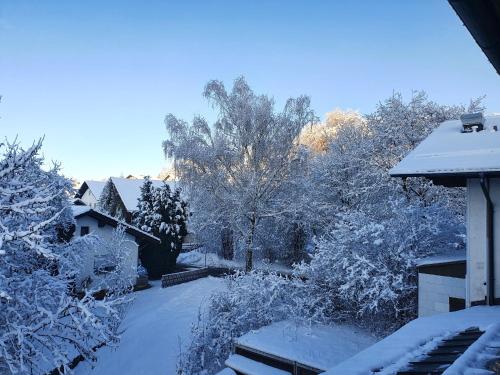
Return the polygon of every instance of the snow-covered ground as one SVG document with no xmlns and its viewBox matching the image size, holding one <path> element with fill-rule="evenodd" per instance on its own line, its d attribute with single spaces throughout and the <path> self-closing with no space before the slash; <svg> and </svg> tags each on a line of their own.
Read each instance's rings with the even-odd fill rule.
<svg viewBox="0 0 500 375">
<path fill-rule="evenodd" d="M 102 347 L 97 354 L 98 361 L 94 363 L 80 363 L 75 370 L 76 375 L 109 375 L 113 374 L 128 375 L 138 375 L 175 374 L 180 345 L 186 345 L 190 336 L 191 324 L 196 320 L 200 304 L 208 298 L 212 292 L 222 289 L 225 285 L 222 279 L 208 277 L 191 282 L 167 288 L 160 288 L 160 282 L 153 282 L 153 288 L 135 293 L 135 299 L 120 327 L 124 330 L 120 344 L 117 348 Z"/>
</svg>

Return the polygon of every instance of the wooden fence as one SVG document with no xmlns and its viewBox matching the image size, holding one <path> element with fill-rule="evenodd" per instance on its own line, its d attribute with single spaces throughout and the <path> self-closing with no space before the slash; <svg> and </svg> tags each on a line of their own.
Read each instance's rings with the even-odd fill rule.
<svg viewBox="0 0 500 375">
<path fill-rule="evenodd" d="M 196 280 L 205 277 L 209 276 L 220 277 L 229 274 L 233 273 L 234 271 L 228 268 L 216 267 L 209 267 L 203 268 L 190 270 L 168 274 L 162 276 L 162 282 L 161 284 L 163 288 L 184 283 L 187 282 Z"/>
</svg>

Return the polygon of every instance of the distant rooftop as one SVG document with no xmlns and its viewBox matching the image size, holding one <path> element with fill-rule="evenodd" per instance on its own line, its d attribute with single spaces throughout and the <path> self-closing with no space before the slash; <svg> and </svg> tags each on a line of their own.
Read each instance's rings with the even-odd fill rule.
<svg viewBox="0 0 500 375">
<path fill-rule="evenodd" d="M 140 189 L 144 183 L 144 179 L 128 178 L 110 177 L 119 194 L 127 211 L 132 212 L 137 210 L 138 200 L 140 196 Z M 151 179 L 152 183 L 154 187 L 160 187 L 163 185 L 163 181 L 159 180 Z M 176 182 L 166 181 L 172 190 L 177 186 Z"/>
<path fill-rule="evenodd" d="M 462 133 L 462 122 L 458 120 L 445 121 L 437 128 L 398 164 L 388 172 L 395 177 L 405 177 L 420 176 L 432 178 L 442 176 L 458 176 L 462 177 L 477 176 L 481 173 L 500 176 L 500 115 L 485 116 L 484 130 L 478 132 Z"/>
</svg>

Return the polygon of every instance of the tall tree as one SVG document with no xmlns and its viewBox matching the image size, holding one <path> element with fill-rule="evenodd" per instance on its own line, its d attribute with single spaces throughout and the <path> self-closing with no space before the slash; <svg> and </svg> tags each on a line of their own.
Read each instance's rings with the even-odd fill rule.
<svg viewBox="0 0 500 375">
<path fill-rule="evenodd" d="M 282 112 L 275 112 L 273 99 L 264 95 L 256 95 L 250 88 L 243 77 L 235 79 L 232 91 L 227 92 L 222 82 L 214 80 L 205 85 L 204 95 L 218 112 L 218 118 L 211 128 L 203 117 L 196 116 L 190 125 L 171 114 L 167 115 L 165 122 L 169 137 L 164 143 L 164 150 L 167 157 L 173 157 L 181 179 L 188 184 L 191 194 L 201 196 L 214 202 L 215 211 L 208 214 L 207 218 L 222 224 L 224 221 L 234 223 L 238 232 L 245 236 L 246 271 L 253 268 L 253 246 L 256 227 L 262 218 L 280 214 L 281 208 L 277 209 L 273 201 L 288 178 L 297 149 L 297 137 L 304 126 L 314 120 L 314 114 L 310 107 L 310 99 L 305 96 L 288 99 Z M 205 213 L 197 210 L 197 216 Z"/>
<path fill-rule="evenodd" d="M 68 365 L 79 353 L 86 358 L 94 358 L 93 347 L 103 342 L 111 344 L 118 340 L 117 329 L 120 319 L 117 305 L 123 300 L 111 298 L 104 301 L 96 301 L 92 295 L 96 290 L 86 289 L 80 299 L 73 293 L 79 274 L 79 266 L 86 251 L 90 251 L 84 240 L 69 243 L 61 242 L 63 238 L 68 239 L 72 233 L 73 217 L 68 198 L 72 195 L 71 182 L 59 174 L 57 165 L 47 171 L 42 169 L 43 158 L 38 155 L 42 145 L 41 140 L 25 151 L 17 144 L 0 144 L 3 154 L 0 160 L 0 374 L 19 373 L 44 374 L 57 367 L 68 370 Z"/>
<path fill-rule="evenodd" d="M 149 254 L 142 254 L 142 260 L 148 271 L 154 278 L 157 273 L 163 274 L 173 267 L 180 252 L 182 247 L 183 238 L 187 235 L 188 206 L 186 201 L 181 198 L 181 189 L 171 190 L 167 182 L 164 182 L 162 186 L 155 188 L 150 180 L 149 176 L 147 176 L 141 189 L 141 194 L 138 200 L 138 205 L 139 209 L 135 214 L 133 221 L 134 225 L 151 234 L 161 239 L 161 243 L 158 248 L 143 250 Z M 150 259 L 151 255 L 155 253 L 155 259 Z"/>
</svg>

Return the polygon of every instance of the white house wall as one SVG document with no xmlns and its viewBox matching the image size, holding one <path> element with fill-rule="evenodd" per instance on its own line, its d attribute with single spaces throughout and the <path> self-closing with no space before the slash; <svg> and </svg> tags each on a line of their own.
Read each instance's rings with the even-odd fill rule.
<svg viewBox="0 0 500 375">
<path fill-rule="evenodd" d="M 89 227 L 89 233 L 100 237 L 102 240 L 107 241 L 111 240 L 114 228 L 110 225 L 106 225 L 102 227 L 98 227 L 98 221 L 90 216 L 82 216 L 76 219 L 76 225 L 75 236 L 80 236 L 82 226 L 86 226 Z M 125 268 L 128 272 L 127 275 L 132 283 L 135 284 L 137 273 L 138 251 L 138 246 L 135 241 L 135 237 L 125 232 L 125 235 L 127 240 L 124 245 L 128 248 Z M 82 261 L 82 279 L 89 277 L 93 279 L 97 278 L 94 272 L 94 259 L 89 256 Z M 106 255 L 104 254 L 96 254 L 99 255 Z"/>
<path fill-rule="evenodd" d="M 473 302 L 485 301 L 486 293 L 487 269 L 486 265 L 487 253 L 486 222 L 486 201 L 482 191 L 479 179 L 469 179 L 467 185 L 468 189 L 467 206 L 467 283 L 468 293 L 466 302 L 468 307 Z M 500 297 L 500 210 L 500 179 L 490 179 L 489 190 L 494 207 L 495 269 L 495 277 L 496 281 L 495 288 L 495 298 Z"/>
<path fill-rule="evenodd" d="M 97 204 L 97 200 L 93 194 L 92 193 L 90 189 L 87 189 L 80 199 L 87 205 L 91 207 L 91 208 L 95 208 Z"/>
<path fill-rule="evenodd" d="M 440 313 L 449 312 L 449 298 L 451 297 L 465 299 L 465 279 L 461 278 L 450 277 L 423 273 L 418 273 L 418 316 L 420 317 L 434 315 Z"/>
</svg>

